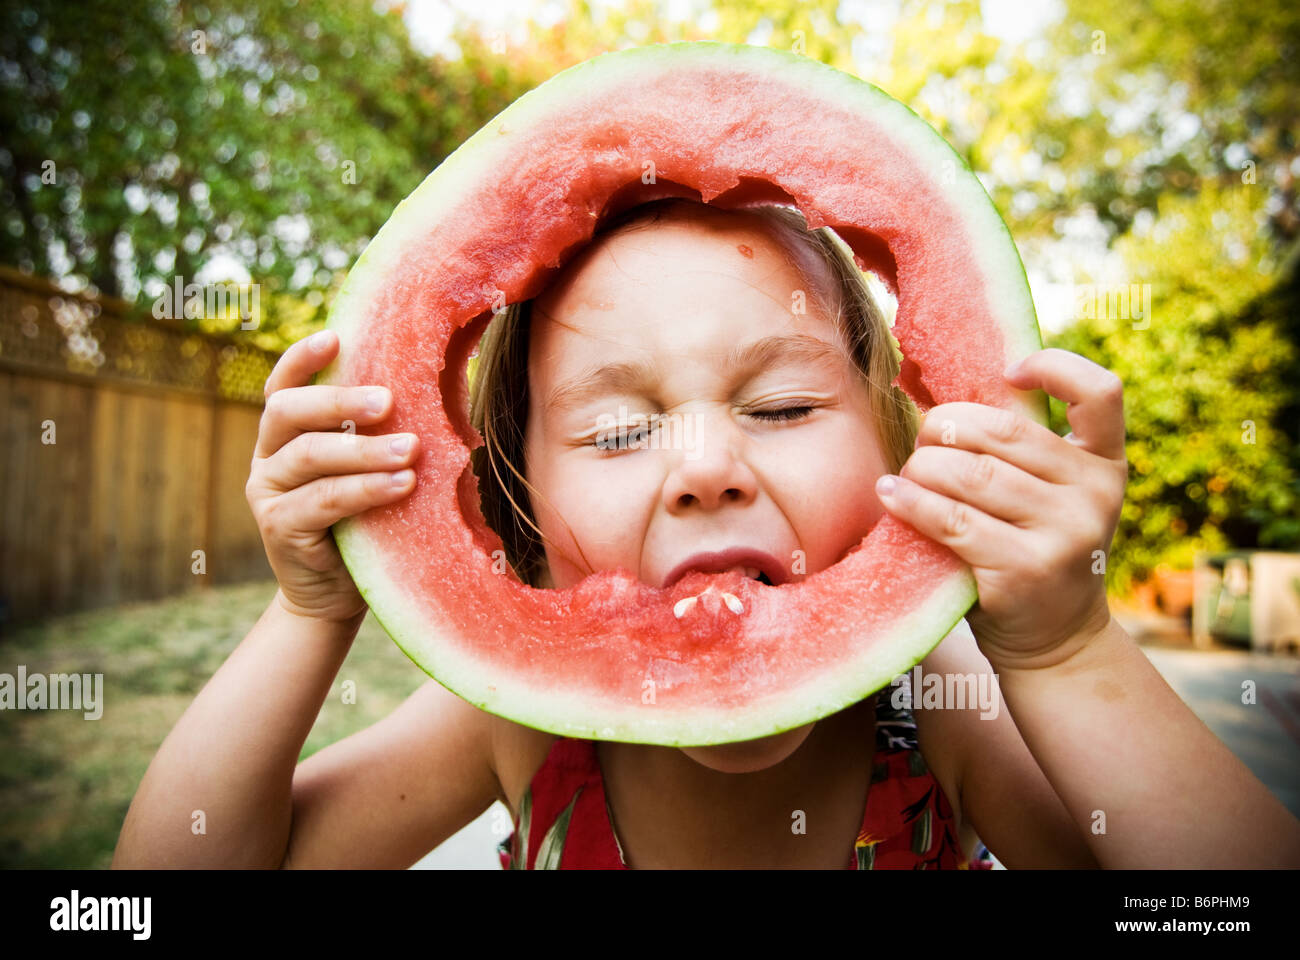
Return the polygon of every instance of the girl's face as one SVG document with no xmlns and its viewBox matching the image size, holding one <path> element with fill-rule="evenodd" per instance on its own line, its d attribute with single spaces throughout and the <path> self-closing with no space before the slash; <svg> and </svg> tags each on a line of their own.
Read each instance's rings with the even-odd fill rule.
<svg viewBox="0 0 1300 960">
<path fill-rule="evenodd" d="M 526 476 L 541 494 L 531 504 L 546 541 L 547 574 L 540 585 L 566 589 L 592 572 L 623 567 L 657 588 L 687 557 L 744 546 L 768 553 L 780 563 L 784 580 L 798 580 L 835 564 L 867 534 L 883 513 L 873 482 L 888 470 L 861 375 L 800 272 L 788 263 L 778 244 L 747 215 L 706 208 L 668 211 L 659 221 L 601 236 L 569 264 L 533 305 L 528 367 L 530 404 L 525 435 Z M 772 766 L 797 749 L 814 725 L 771 737 L 715 747 L 682 748 L 685 754 L 714 769 L 741 773 Z"/>
</svg>

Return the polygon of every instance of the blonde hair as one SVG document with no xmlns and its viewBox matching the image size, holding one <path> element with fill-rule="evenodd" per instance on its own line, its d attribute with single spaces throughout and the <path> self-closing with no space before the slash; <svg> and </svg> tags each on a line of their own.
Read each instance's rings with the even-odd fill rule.
<svg viewBox="0 0 1300 960">
<path fill-rule="evenodd" d="M 532 300 L 513 303 L 490 321 L 479 345 L 476 366 L 470 379 L 470 420 L 485 442 L 471 452 L 471 465 L 478 478 L 481 507 L 485 521 L 502 539 L 506 558 L 523 582 L 536 587 L 546 567 L 543 537 L 532 512 L 530 494 L 537 493 L 521 471 L 524 464 L 524 438 L 529 406 L 528 361 Z M 918 411 L 912 400 L 893 383 L 899 372 L 900 356 L 888 323 L 850 249 L 828 226 L 811 231 L 798 209 L 772 204 L 744 208 L 775 238 L 791 262 L 807 280 L 824 315 L 834 318 L 836 327 L 868 389 L 870 406 L 890 472 L 897 473 L 911 454 L 918 428 Z M 658 220 L 663 213 L 684 205 L 708 206 L 687 198 L 667 197 L 634 206 L 598 225 L 592 238 L 621 228 L 632 229 Z M 828 271 L 833 282 L 828 286 L 823 278 Z"/>
</svg>

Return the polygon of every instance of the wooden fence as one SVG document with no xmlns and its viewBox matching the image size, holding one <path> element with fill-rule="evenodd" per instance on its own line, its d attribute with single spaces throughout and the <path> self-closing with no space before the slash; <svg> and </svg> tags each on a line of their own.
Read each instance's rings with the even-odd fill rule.
<svg viewBox="0 0 1300 960">
<path fill-rule="evenodd" d="M 0 267 L 0 433 L 4 465 L 0 475 L 0 626 L 58 613 L 165 596 L 194 587 L 272 575 L 244 493 L 262 407 L 264 381 L 278 356 L 224 338 L 187 331 L 180 322 L 129 319 L 124 302 L 69 295 L 43 280 Z"/>
</svg>

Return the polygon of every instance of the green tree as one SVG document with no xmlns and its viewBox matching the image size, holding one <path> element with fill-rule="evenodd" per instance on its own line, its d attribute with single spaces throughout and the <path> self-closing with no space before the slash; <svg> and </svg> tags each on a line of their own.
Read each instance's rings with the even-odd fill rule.
<svg viewBox="0 0 1300 960">
<path fill-rule="evenodd" d="M 411 46 L 400 12 L 377 13 L 366 0 L 275 0 L 267 3 L 233 0 L 118 0 L 80 5 L 74 14 L 57 1 L 25 0 L 0 12 L 0 196 L 0 259 L 30 271 L 71 279 L 149 307 L 157 286 L 178 274 L 190 280 L 219 252 L 235 257 L 263 287 L 265 346 L 284 345 L 276 325 L 289 315 L 308 325 L 322 319 L 325 298 L 396 204 L 453 148 L 517 94 L 509 87 L 500 93 L 473 72 L 478 64 L 433 62 Z"/>
<path fill-rule="evenodd" d="M 1115 244 L 1136 283 L 1151 286 L 1149 317 L 1115 316 L 1101 296 L 1107 285 L 1097 285 L 1093 313 L 1048 342 L 1098 361 L 1124 379 L 1130 482 L 1108 572 L 1111 584 L 1122 593 L 1161 562 L 1190 567 L 1195 551 L 1243 547 L 1295 548 L 1300 542 L 1300 468 L 1295 436 L 1297 279 L 1295 257 L 1282 266 L 1269 269 L 1272 244 L 1266 228 L 1265 191 L 1247 185 L 1221 188 L 1211 183 L 1194 196 L 1162 196 L 1154 226 L 1126 234 Z"/>
</svg>

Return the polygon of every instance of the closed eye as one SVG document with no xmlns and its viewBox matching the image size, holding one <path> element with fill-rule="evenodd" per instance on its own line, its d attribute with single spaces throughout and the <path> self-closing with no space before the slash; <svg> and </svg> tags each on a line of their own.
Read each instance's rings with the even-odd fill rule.
<svg viewBox="0 0 1300 960">
<path fill-rule="evenodd" d="M 793 406 L 779 409 L 760 411 L 753 411 L 747 415 L 765 420 L 777 421 L 786 420 L 799 420 L 809 415 L 814 408 L 810 406 Z"/>
<path fill-rule="evenodd" d="M 656 421 L 651 423 L 631 424 L 622 426 L 613 431 L 608 431 L 589 442 L 597 449 L 604 451 L 613 451 L 629 449 L 629 445 L 648 442 L 648 434 L 660 424 Z M 796 421 L 808 417 L 816 407 L 805 405 L 766 410 L 751 411 L 745 415 L 767 422 Z"/>
</svg>

